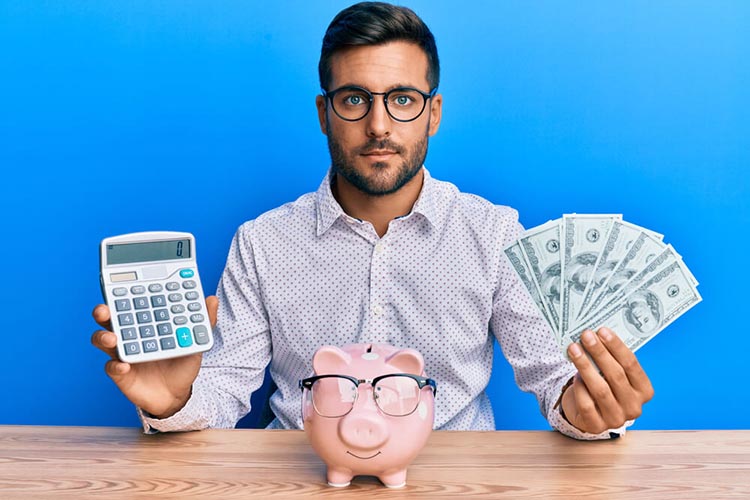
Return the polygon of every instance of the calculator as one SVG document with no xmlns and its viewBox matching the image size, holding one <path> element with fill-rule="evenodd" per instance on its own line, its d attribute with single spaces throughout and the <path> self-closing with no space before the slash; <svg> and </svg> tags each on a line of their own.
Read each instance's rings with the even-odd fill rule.
<svg viewBox="0 0 750 500">
<path fill-rule="evenodd" d="M 162 231 L 133 233 L 104 238 L 100 245 L 100 279 L 103 296 L 110 309 L 112 328 L 117 337 L 117 349 L 120 360 L 130 363 L 137 363 L 177 357 L 205 351 L 212 347 L 214 338 L 206 309 L 205 298 L 198 272 L 194 237 L 191 233 Z"/>
</svg>

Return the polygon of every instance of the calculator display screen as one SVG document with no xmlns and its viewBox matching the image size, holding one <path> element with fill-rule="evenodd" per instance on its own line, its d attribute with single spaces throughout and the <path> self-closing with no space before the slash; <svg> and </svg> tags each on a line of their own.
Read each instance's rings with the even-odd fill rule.
<svg viewBox="0 0 750 500">
<path fill-rule="evenodd" d="M 146 262 L 179 259 L 187 259 L 191 258 L 190 239 L 174 240 L 138 243 L 116 244 L 110 244 L 106 245 L 107 261 L 108 265 L 118 264 Z"/>
</svg>

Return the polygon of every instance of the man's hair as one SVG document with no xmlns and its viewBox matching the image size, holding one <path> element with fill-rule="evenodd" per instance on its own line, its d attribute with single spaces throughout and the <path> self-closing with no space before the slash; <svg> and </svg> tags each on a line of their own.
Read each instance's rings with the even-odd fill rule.
<svg viewBox="0 0 750 500">
<path fill-rule="evenodd" d="M 319 76 L 321 88 L 328 90 L 331 82 L 331 58 L 337 51 L 358 46 L 382 45 L 394 41 L 403 41 L 417 44 L 425 53 L 428 60 L 427 79 L 431 90 L 439 85 L 439 61 L 434 36 L 424 22 L 411 9 L 382 2 L 361 2 L 342 10 L 332 21 L 327 29 L 323 40 L 319 65 Z"/>
</svg>

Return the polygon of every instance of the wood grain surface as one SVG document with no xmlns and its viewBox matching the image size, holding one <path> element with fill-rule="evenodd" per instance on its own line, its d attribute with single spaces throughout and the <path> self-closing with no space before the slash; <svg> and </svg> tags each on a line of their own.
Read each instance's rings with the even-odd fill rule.
<svg viewBox="0 0 750 500">
<path fill-rule="evenodd" d="M 577 442 L 554 432 L 433 432 L 427 445 L 409 469 L 406 488 L 389 490 L 372 477 L 357 477 L 348 488 L 332 488 L 325 483 L 325 466 L 313 452 L 302 431 L 217 430 L 172 434 L 145 435 L 135 428 L 0 426 L 0 499 L 82 499 L 201 498 L 212 499 L 321 497 L 326 498 L 560 498 L 647 499 L 750 498 L 750 431 L 631 431 L 621 439 L 597 442 Z"/>
</svg>

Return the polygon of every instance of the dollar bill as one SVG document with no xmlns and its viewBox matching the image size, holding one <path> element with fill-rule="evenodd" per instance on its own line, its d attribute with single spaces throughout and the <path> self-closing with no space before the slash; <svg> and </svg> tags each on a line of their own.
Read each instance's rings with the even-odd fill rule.
<svg viewBox="0 0 750 500">
<path fill-rule="evenodd" d="M 646 234 L 659 241 L 663 239 L 662 235 L 622 220 L 614 221 L 592 272 L 591 277 L 582 296 L 581 303 L 575 319 L 583 319 L 594 298 L 598 296 L 602 288 L 620 262 L 632 247 L 634 243 L 642 234 Z"/>
<path fill-rule="evenodd" d="M 560 339 L 558 332 L 557 325 L 552 322 L 537 285 L 532 277 L 520 247 L 520 243 L 516 242 L 504 249 L 504 252 L 518 276 L 521 282 L 528 291 L 534 302 L 552 331 L 556 337 L 559 345 Z"/>
<path fill-rule="evenodd" d="M 703 299 L 693 284 L 691 275 L 681 259 L 676 259 L 650 275 L 637 286 L 630 287 L 627 294 L 615 303 L 593 316 L 583 324 L 581 329 L 576 333 L 565 336 L 562 345 L 564 351 L 570 343 L 579 341 L 581 333 L 585 328 L 596 329 L 602 326 L 606 326 L 617 334 L 632 351 L 636 351 L 678 317 Z"/>
<path fill-rule="evenodd" d="M 697 290 L 698 282 L 673 247 L 664 243 L 662 234 L 624 221 L 619 214 L 567 214 L 560 218 L 524 232 L 519 239 L 504 249 L 507 258 L 555 336 L 564 355 L 570 342 L 578 342 L 583 329 L 607 326 L 621 336 L 632 350 L 636 350 L 701 299 Z"/>
<path fill-rule="evenodd" d="M 623 257 L 617 263 L 600 288 L 598 294 L 593 298 L 586 311 L 580 314 L 578 319 L 582 319 L 603 308 L 618 297 L 622 287 L 628 283 L 643 269 L 665 250 L 665 244 L 661 241 L 654 238 L 648 233 L 641 232 L 629 246 Z"/>
<path fill-rule="evenodd" d="M 583 294 L 590 280 L 594 268 L 614 221 L 622 219 L 620 214 L 564 214 L 562 221 L 562 230 L 563 250 L 561 261 L 561 273 L 562 279 L 560 321 L 559 332 L 567 332 L 571 322 L 577 318 L 583 299 Z"/>
<path fill-rule="evenodd" d="M 555 326 L 554 331 L 559 332 L 560 312 L 561 265 L 560 258 L 560 220 L 555 220 L 546 223 L 525 233 L 519 240 L 521 251 L 528 265 L 541 297 L 552 322 Z"/>
</svg>

